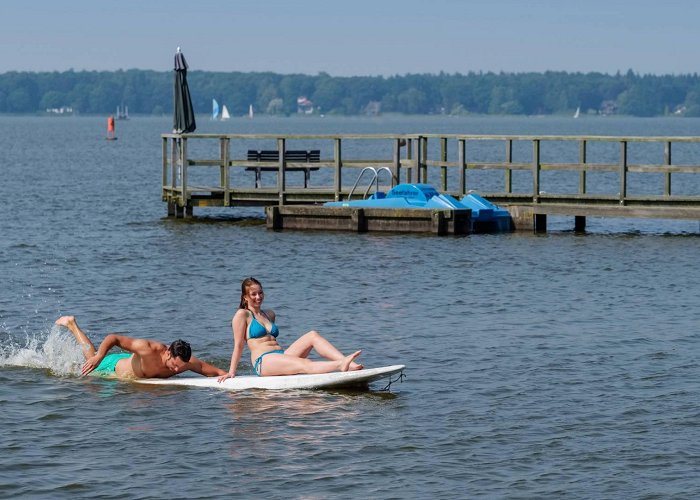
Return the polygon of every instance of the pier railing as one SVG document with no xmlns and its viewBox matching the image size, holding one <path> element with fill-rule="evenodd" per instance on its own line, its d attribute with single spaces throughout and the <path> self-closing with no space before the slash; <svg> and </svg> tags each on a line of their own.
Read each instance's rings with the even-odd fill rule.
<svg viewBox="0 0 700 500">
<path fill-rule="evenodd" d="M 387 188 L 402 182 L 422 182 L 434 184 L 440 191 L 459 197 L 475 190 L 497 204 L 528 209 L 527 214 L 558 214 L 700 219 L 700 137 L 539 136 L 410 134 L 404 135 L 327 135 L 163 134 L 162 195 L 171 215 L 189 215 L 194 206 L 258 206 L 319 203 L 346 199 L 361 170 L 369 166 L 378 172 L 390 170 L 391 176 L 374 180 Z M 251 171 L 261 166 L 260 162 L 250 161 L 247 152 L 255 149 L 278 150 L 277 163 L 265 164 L 269 182 L 256 185 Z M 320 149 L 320 160 L 313 163 L 290 161 L 285 157 L 285 150 Z M 303 186 L 295 171 L 314 169 L 309 185 Z"/>
</svg>

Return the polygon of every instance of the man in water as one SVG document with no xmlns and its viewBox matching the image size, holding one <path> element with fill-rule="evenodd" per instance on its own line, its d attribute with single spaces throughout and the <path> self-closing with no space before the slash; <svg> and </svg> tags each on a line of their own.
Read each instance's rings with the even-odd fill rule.
<svg viewBox="0 0 700 500">
<path fill-rule="evenodd" d="M 84 332 L 79 327 L 74 316 L 62 316 L 54 323 L 70 330 L 82 348 L 86 360 L 82 367 L 82 374 L 86 375 L 92 372 L 104 376 L 115 376 L 121 378 L 167 378 L 188 370 L 207 376 L 225 376 L 226 372 L 191 355 L 191 349 L 188 343 L 182 340 L 176 340 L 169 347 L 159 342 L 150 340 L 134 338 L 116 334 L 107 335 L 97 350 Z M 107 354 L 114 345 L 128 352 Z"/>
</svg>

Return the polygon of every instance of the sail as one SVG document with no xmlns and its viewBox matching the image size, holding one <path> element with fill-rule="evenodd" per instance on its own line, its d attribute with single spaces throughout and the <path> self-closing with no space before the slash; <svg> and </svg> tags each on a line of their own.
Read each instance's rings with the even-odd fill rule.
<svg viewBox="0 0 700 500">
<path fill-rule="evenodd" d="M 216 100 L 214 99 L 212 99 L 212 110 L 213 108 L 212 115 L 212 119 L 217 119 L 219 114 L 219 106 Z"/>
<path fill-rule="evenodd" d="M 249 106 L 249 118 L 253 118 L 254 114 L 253 110 L 253 106 L 251 103 Z"/>
<path fill-rule="evenodd" d="M 127 120 L 129 119 L 128 114 L 128 106 L 122 105 L 118 105 L 116 111 L 116 116 L 115 114 L 116 119 L 121 120 Z"/>
<path fill-rule="evenodd" d="M 228 120 L 230 117 L 230 115 L 226 105 L 223 105 L 221 116 L 221 120 Z"/>
<path fill-rule="evenodd" d="M 577 107 L 577 108 L 573 117 L 576 118 L 578 118 L 580 114 L 580 107 Z"/>
</svg>

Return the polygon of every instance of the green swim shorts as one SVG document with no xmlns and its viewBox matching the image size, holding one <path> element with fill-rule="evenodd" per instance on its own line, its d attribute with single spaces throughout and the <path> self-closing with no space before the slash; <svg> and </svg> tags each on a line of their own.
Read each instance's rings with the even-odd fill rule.
<svg viewBox="0 0 700 500">
<path fill-rule="evenodd" d="M 100 363 L 95 369 L 92 373 L 98 375 L 104 376 L 113 375 L 115 372 L 116 366 L 119 360 L 132 356 L 132 354 L 127 352 L 128 353 L 117 353 L 107 354 Z"/>
</svg>

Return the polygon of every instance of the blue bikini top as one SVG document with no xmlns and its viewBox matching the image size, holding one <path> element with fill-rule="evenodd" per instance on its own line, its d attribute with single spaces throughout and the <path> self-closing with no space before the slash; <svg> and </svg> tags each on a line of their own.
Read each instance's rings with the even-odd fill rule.
<svg viewBox="0 0 700 500">
<path fill-rule="evenodd" d="M 261 338 L 270 335 L 275 338 L 279 335 L 279 330 L 274 322 L 270 321 L 271 325 L 270 331 L 267 331 L 263 325 L 252 314 L 252 320 L 248 329 L 247 338 L 249 339 L 254 338 L 252 339 Z M 269 320 L 269 319 L 265 313 L 261 311 L 264 316 Z"/>
</svg>

